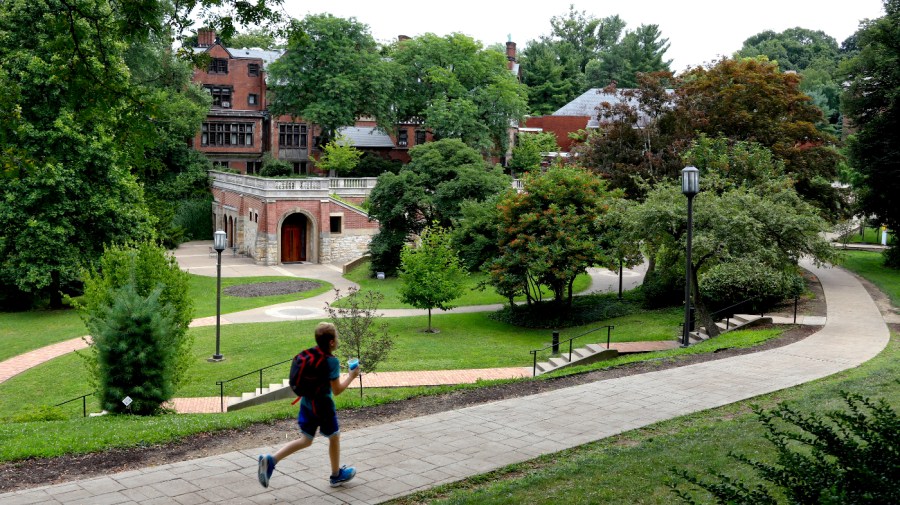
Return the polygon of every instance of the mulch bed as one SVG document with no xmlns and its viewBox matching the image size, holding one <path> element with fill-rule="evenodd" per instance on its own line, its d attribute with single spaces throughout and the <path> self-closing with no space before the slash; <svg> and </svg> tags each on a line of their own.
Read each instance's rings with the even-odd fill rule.
<svg viewBox="0 0 900 505">
<path fill-rule="evenodd" d="M 289 294 L 309 291 L 320 287 L 321 283 L 313 281 L 302 280 L 304 281 L 277 281 L 229 286 L 224 289 L 224 293 L 230 296 L 241 297 L 254 297 Z"/>
</svg>

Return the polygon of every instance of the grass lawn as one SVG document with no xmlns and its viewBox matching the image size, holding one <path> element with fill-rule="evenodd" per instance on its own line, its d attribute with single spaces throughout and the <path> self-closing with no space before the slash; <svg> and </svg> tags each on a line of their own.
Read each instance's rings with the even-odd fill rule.
<svg viewBox="0 0 900 505">
<path fill-rule="evenodd" d="M 277 402 L 222 415 L 170 415 L 151 419 L 81 418 L 81 405 L 79 401 L 52 410 L 54 415 L 68 418 L 53 421 L 7 422 L 0 426 L 0 460 L 97 450 L 108 447 L 165 441 L 187 434 L 296 415 L 289 402 Z M 380 370 L 471 368 L 503 366 L 530 366 L 529 350 L 550 343 L 550 334 L 545 330 L 523 330 L 490 320 L 485 313 L 435 316 L 435 325 L 443 331 L 438 334 L 424 334 L 425 317 L 390 319 L 391 331 L 397 334 L 396 350 Z M 289 358 L 300 349 L 313 344 L 311 334 L 315 321 L 223 326 L 222 351 L 226 358 L 223 363 L 212 364 L 205 361 L 214 349 L 214 328 L 194 328 L 196 363 L 186 384 L 176 396 L 216 396 L 219 390 L 214 382 Z M 21 421 L 36 413 L 48 413 L 46 407 L 91 391 L 80 358 L 73 353 L 38 366 L 0 384 L 0 420 Z M 627 316 L 609 321 L 617 326 L 613 340 L 625 340 L 670 338 L 681 314 L 675 309 Z M 396 400 L 413 395 L 476 386 L 456 386 L 440 388 L 395 388 L 383 390 L 367 390 L 365 402 Z M 252 376 L 225 392 L 235 394 L 255 387 L 259 376 Z M 265 381 L 278 381 L 286 375 L 286 364 L 264 376 Z M 31 391 L 47 391 L 46 385 L 52 378 L 66 376 L 66 381 L 56 381 L 52 393 L 36 397 Z M 357 395 L 341 395 L 338 406 L 359 406 Z M 88 411 L 100 410 L 96 398 L 88 397 Z M 562 333 L 563 338 L 576 334 L 585 328 L 571 328 Z M 720 339 L 720 345 L 730 345 L 726 339 Z"/>
<path fill-rule="evenodd" d="M 869 280 L 889 296 L 894 306 L 900 306 L 900 270 L 895 270 L 884 266 L 884 259 L 881 253 L 877 252 L 857 251 L 842 251 L 845 259 L 840 265 Z"/>
<path fill-rule="evenodd" d="M 0 312 L 0 361 L 48 345 L 86 335 L 87 331 L 76 310 L 69 309 L 62 310 L 47 310 L 20 312 Z"/>
<path fill-rule="evenodd" d="M 727 456 L 730 451 L 770 463 L 774 462 L 774 449 L 764 437 L 764 429 L 751 409 L 752 404 L 769 410 L 784 400 L 804 413 L 846 410 L 846 405 L 838 393 L 843 390 L 874 398 L 883 398 L 896 410 L 900 405 L 900 390 L 895 381 L 900 374 L 900 335 L 894 333 L 888 346 L 878 357 L 856 368 L 813 382 L 723 407 L 676 418 L 575 448 L 506 467 L 500 470 L 389 502 L 395 505 L 420 504 L 595 504 L 599 503 L 656 504 L 680 503 L 667 485 L 683 481 L 672 473 L 675 468 L 707 476 L 717 471 L 742 480 L 751 487 L 759 482 L 752 471 Z M 695 495 L 696 503 L 715 503 L 710 495 L 699 493 Z"/>
<path fill-rule="evenodd" d="M 68 309 L 64 310 L 47 310 L 20 312 L 0 312 L 0 361 L 51 344 L 86 335 L 88 332 L 80 318 L 77 310 Z M 306 279 L 273 276 L 269 277 L 223 278 L 222 283 L 221 309 L 223 314 L 269 305 L 308 298 L 333 289 L 330 283 L 320 280 L 321 287 L 302 293 L 246 298 L 224 295 L 225 288 L 229 286 L 262 282 L 281 282 Z M 216 293 L 216 278 L 190 274 L 189 294 L 194 301 L 195 312 L 194 317 L 203 317 L 215 315 Z"/>
<path fill-rule="evenodd" d="M 411 308 L 413 307 L 399 301 L 400 278 L 392 277 L 381 280 L 370 278 L 369 261 L 362 263 L 346 274 L 345 278 L 359 284 L 361 290 L 375 290 L 381 292 L 385 297 L 379 308 L 386 309 Z M 457 306 L 482 305 L 507 303 L 508 300 L 497 294 L 493 288 L 478 289 L 478 283 L 488 280 L 489 275 L 481 273 L 473 273 L 466 278 L 463 297 L 452 303 Z M 583 274 L 576 277 L 573 287 L 573 293 L 582 292 L 590 286 L 591 280 L 589 275 Z M 340 307 L 345 305 L 339 301 L 335 305 Z M 548 298 L 551 294 L 547 292 L 543 295 Z"/>
<path fill-rule="evenodd" d="M 222 278 L 221 313 L 227 313 L 236 312 L 269 305 L 309 298 L 331 290 L 333 286 L 327 282 L 319 280 L 277 276 L 266 276 L 260 277 Z M 281 295 L 254 297 L 240 297 L 225 295 L 225 289 L 230 286 L 267 282 L 286 282 L 300 280 L 309 280 L 320 283 L 320 287 L 310 291 Z M 190 274 L 189 294 L 194 301 L 195 313 L 194 318 L 216 315 L 216 278 Z"/>
<path fill-rule="evenodd" d="M 858 229 L 850 234 L 850 243 L 871 244 L 882 244 L 882 233 L 880 227 L 866 227 L 864 237 L 859 234 Z M 887 243 L 891 244 L 894 239 L 894 234 L 889 230 L 887 234 Z"/>
</svg>

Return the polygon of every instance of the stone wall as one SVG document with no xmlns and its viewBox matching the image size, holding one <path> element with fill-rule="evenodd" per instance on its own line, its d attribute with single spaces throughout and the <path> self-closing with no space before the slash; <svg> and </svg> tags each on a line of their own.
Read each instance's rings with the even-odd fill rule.
<svg viewBox="0 0 900 505">
<path fill-rule="evenodd" d="M 373 235 L 376 230 L 356 230 L 358 233 L 332 234 L 324 234 L 320 241 L 321 248 L 319 257 L 321 263 L 344 263 L 358 258 L 366 254 Z"/>
</svg>

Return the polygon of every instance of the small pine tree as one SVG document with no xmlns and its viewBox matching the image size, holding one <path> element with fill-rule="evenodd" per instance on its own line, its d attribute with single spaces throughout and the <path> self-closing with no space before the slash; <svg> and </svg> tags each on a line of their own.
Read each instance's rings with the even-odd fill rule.
<svg viewBox="0 0 900 505">
<path fill-rule="evenodd" d="M 155 414 L 164 402 L 171 399 L 174 391 L 173 376 L 176 352 L 172 340 L 174 321 L 171 311 L 164 310 L 159 300 L 162 289 L 157 287 L 147 298 L 138 295 L 132 283 L 112 292 L 112 304 L 106 307 L 91 322 L 93 345 L 96 351 L 98 372 L 100 377 L 99 394 L 103 408 L 112 412 L 130 412 L 141 415 Z M 133 401 L 127 408 L 121 401 L 127 396 Z"/>
<path fill-rule="evenodd" d="M 463 294 L 463 280 L 468 274 L 461 265 L 458 255 L 452 248 L 450 234 L 444 228 L 437 226 L 423 230 L 418 247 L 405 246 L 401 254 L 401 269 L 399 277 L 402 283 L 399 292 L 401 301 L 417 308 L 428 310 L 428 327 L 426 331 L 430 333 L 434 332 L 431 323 L 431 309 L 436 308 L 447 310 L 453 307 L 449 303 Z"/>
</svg>

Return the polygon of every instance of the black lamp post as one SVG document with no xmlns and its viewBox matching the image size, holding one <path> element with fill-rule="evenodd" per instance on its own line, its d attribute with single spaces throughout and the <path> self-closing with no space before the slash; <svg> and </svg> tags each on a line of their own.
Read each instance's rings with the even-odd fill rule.
<svg viewBox="0 0 900 505">
<path fill-rule="evenodd" d="M 220 303 L 221 281 L 221 258 L 222 252 L 227 248 L 227 236 L 225 231 L 217 230 L 214 234 L 214 248 L 217 252 L 217 289 L 216 312 L 216 349 L 215 354 L 207 361 L 214 362 L 223 361 L 224 357 L 220 352 Z"/>
<path fill-rule="evenodd" d="M 687 347 L 690 343 L 689 339 L 691 318 L 691 302 L 690 298 L 691 294 L 692 266 L 691 258 L 692 254 L 692 202 L 693 198 L 699 191 L 699 170 L 691 165 L 682 169 L 682 192 L 687 198 L 687 224 L 686 257 L 685 298 L 685 315 L 682 339 L 682 347 Z"/>
</svg>

